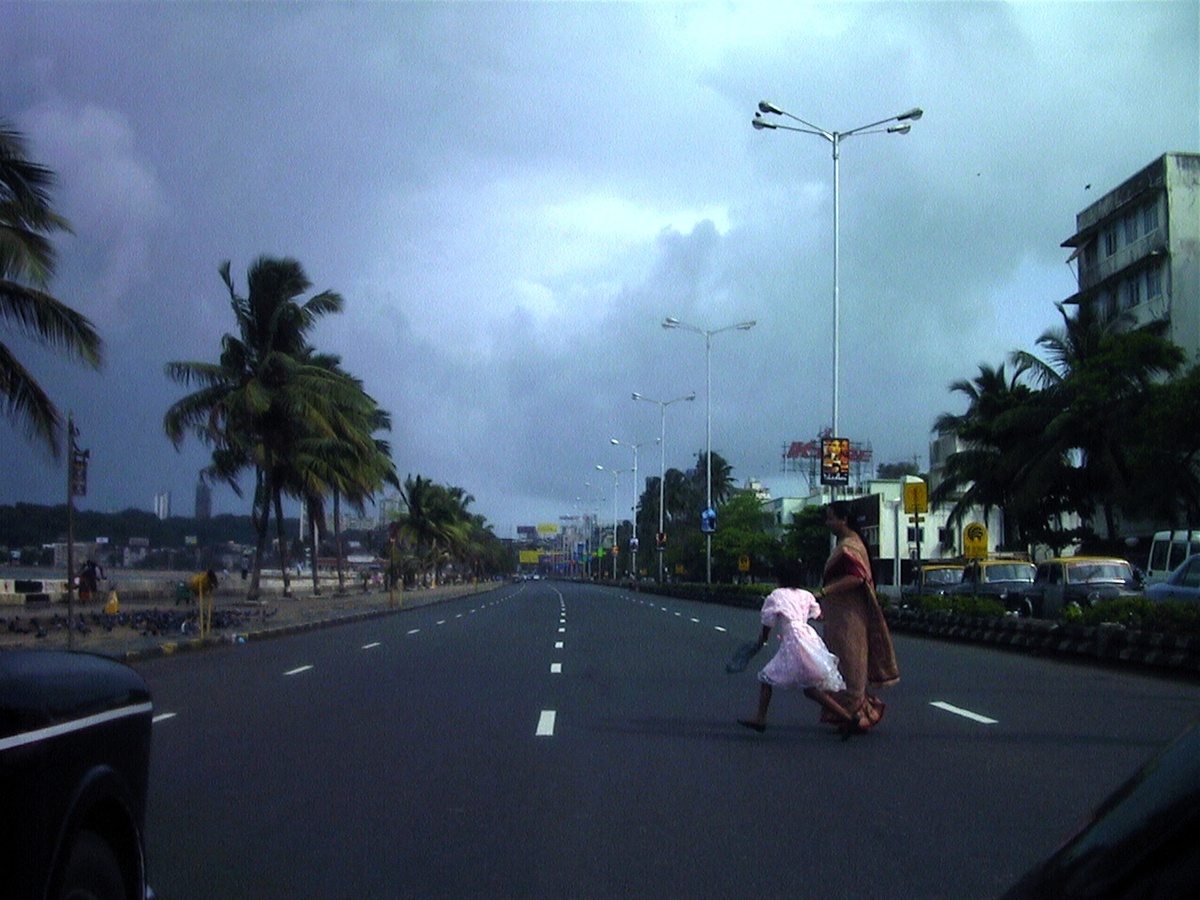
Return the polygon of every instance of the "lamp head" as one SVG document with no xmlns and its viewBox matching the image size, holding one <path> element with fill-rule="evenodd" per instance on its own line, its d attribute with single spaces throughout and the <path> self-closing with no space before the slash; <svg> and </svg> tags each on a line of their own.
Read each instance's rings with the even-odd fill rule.
<svg viewBox="0 0 1200 900">
<path fill-rule="evenodd" d="M 756 114 L 752 122 L 753 127 L 759 130 L 766 129 L 777 130 L 777 125 L 762 118 L 760 114 Z"/>
<path fill-rule="evenodd" d="M 911 125 L 907 123 L 900 125 L 896 125 L 888 127 L 887 132 L 897 134 L 908 134 L 911 130 Z"/>
<path fill-rule="evenodd" d="M 759 102 L 758 109 L 760 113 L 768 114 L 783 115 L 783 110 L 768 101 L 763 100 Z"/>
<path fill-rule="evenodd" d="M 913 108 L 895 117 L 900 121 L 918 121 L 923 115 L 923 110 L 920 108 Z"/>
<path fill-rule="evenodd" d="M 620 445 L 620 441 L 614 438 L 610 440 L 611 444 L 616 445 Z"/>
<path fill-rule="evenodd" d="M 756 320 L 751 320 L 739 324 L 734 327 L 738 330 L 748 330 L 752 328 L 756 325 Z"/>
<path fill-rule="evenodd" d="M 662 323 L 662 327 L 665 329 L 670 329 L 679 327 L 681 321 L 674 317 L 667 317 Z"/>
<path fill-rule="evenodd" d="M 632 395 L 632 399 L 637 400 L 643 399 L 641 394 L 637 392 L 633 392 Z"/>
</svg>

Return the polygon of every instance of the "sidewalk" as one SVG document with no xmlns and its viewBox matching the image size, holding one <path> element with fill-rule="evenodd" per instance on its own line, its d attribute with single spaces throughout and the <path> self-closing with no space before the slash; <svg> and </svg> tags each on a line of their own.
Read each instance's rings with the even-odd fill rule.
<svg viewBox="0 0 1200 900">
<path fill-rule="evenodd" d="M 177 604 L 173 596 L 118 597 L 118 614 L 106 615 L 103 599 L 75 605 L 75 629 L 70 639 L 74 649 L 129 660 L 165 655 L 225 643 L 263 639 L 350 621 L 395 613 L 408 609 L 494 589 L 500 582 L 482 582 L 394 592 L 351 590 L 341 594 L 329 588 L 314 596 L 310 585 L 297 585 L 293 598 L 268 592 L 260 602 L 246 601 L 244 594 L 218 591 L 214 599 L 211 635 L 203 640 L 198 635 L 195 600 Z M 11 649 L 67 649 L 68 643 L 66 603 L 0 607 L 0 651 Z"/>
</svg>

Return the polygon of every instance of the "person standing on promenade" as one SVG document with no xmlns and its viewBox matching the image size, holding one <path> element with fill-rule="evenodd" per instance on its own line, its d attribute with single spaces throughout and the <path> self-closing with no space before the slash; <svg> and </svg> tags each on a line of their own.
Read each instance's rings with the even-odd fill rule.
<svg viewBox="0 0 1200 900">
<path fill-rule="evenodd" d="M 824 614 L 824 637 L 829 650 L 837 656 L 846 688 L 838 691 L 826 691 L 819 688 L 806 688 L 805 695 L 822 705 L 821 721 L 837 725 L 844 737 L 872 729 L 884 715 L 885 703 L 867 691 L 868 686 L 880 687 L 892 685 L 899 680 L 899 671 L 889 630 L 875 593 L 869 555 L 850 505 L 843 501 L 835 501 L 826 507 L 826 524 L 838 541 L 824 567 L 823 588 L 816 593 Z"/>
</svg>

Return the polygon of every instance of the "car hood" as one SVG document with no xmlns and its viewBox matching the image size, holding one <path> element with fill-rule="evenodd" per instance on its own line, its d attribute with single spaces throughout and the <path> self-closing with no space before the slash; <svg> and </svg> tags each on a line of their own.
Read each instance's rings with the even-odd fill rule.
<svg viewBox="0 0 1200 900">
<path fill-rule="evenodd" d="M 91 654 L 51 651 L 1 651 L 0 656 L 0 739 L 87 716 L 150 702 L 149 690 L 141 676 L 127 666 L 109 658 Z"/>
</svg>

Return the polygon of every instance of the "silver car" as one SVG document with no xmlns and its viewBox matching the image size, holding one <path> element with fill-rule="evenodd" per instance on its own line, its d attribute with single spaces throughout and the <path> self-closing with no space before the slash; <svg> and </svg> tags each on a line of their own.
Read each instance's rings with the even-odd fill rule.
<svg viewBox="0 0 1200 900">
<path fill-rule="evenodd" d="M 1191 602 L 1200 602 L 1200 553 L 1189 557 L 1170 574 L 1166 580 L 1150 586 L 1145 591 L 1147 597 L 1156 601 L 1164 601 L 1169 600 Z"/>
</svg>

